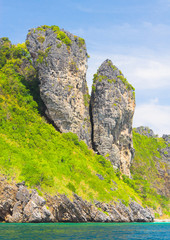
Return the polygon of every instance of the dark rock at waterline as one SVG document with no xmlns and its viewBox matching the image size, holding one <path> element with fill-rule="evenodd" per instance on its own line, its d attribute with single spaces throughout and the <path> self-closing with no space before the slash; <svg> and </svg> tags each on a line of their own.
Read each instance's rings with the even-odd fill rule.
<svg viewBox="0 0 170 240">
<path fill-rule="evenodd" d="M 11 222 L 76 222 L 131 222 L 136 221 L 145 222 L 149 222 L 153 221 L 153 218 L 149 210 L 150 209 L 145 209 L 136 202 L 131 202 L 129 206 L 125 206 L 120 200 L 119 203 L 109 204 L 97 201 L 94 201 L 94 204 L 84 200 L 76 194 L 73 195 L 73 201 L 64 195 L 59 194 L 55 196 L 46 195 L 46 200 L 38 194 L 36 190 L 31 189 L 27 189 L 27 187 L 22 185 L 17 188 L 15 185 L 9 184 L 4 180 L 0 178 L 0 221 Z"/>
</svg>

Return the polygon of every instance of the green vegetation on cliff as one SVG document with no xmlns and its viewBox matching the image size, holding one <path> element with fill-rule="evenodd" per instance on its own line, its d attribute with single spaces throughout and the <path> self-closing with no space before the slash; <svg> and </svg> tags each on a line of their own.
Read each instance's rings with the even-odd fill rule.
<svg viewBox="0 0 170 240">
<path fill-rule="evenodd" d="M 77 136 L 71 133 L 61 134 L 55 130 L 53 126 L 47 123 L 38 113 L 36 104 L 29 92 L 21 82 L 20 77 L 16 75 L 10 77 L 1 72 L 0 77 L 0 87 L 1 91 L 0 100 L 1 107 L 0 114 L 0 160 L 1 172 L 10 177 L 15 177 L 17 181 L 25 180 L 29 186 L 40 187 L 47 191 L 54 193 L 58 192 L 70 195 L 74 192 L 88 200 L 96 199 L 104 201 L 110 201 L 117 198 L 123 199 L 128 203 L 130 198 L 138 199 L 137 194 L 126 184 L 121 181 L 116 175 L 109 161 L 105 160 L 102 156 L 95 155 L 92 150 L 88 150 L 87 146 L 83 141 L 79 142 Z M 96 174 L 101 174 L 105 180 L 100 180 Z"/>
<path fill-rule="evenodd" d="M 54 127 L 46 122 L 46 121 L 38 112 L 38 104 L 33 100 L 32 93 L 33 89 L 28 90 L 25 85 L 30 86 L 22 72 L 18 70 L 18 64 L 16 68 L 16 61 L 20 62 L 20 66 L 25 69 L 24 61 L 28 53 L 24 45 L 13 46 L 8 50 L 13 52 L 22 46 L 23 54 L 19 55 L 17 59 L 14 59 L 12 52 L 0 71 L 0 150 L 0 160 L 1 172 L 10 178 L 15 177 L 16 181 L 26 181 L 27 185 L 36 187 L 51 193 L 64 193 L 71 196 L 73 191 L 87 200 L 94 200 L 109 201 L 121 199 L 127 203 L 132 199 L 141 201 L 137 194 L 125 183 L 119 179 L 112 167 L 111 163 L 101 156 L 97 155 L 91 150 L 89 150 L 83 141 L 78 142 L 78 137 L 72 133 L 62 134 L 56 131 Z M 99 178 L 100 174 L 104 179 L 102 180 Z"/>
<path fill-rule="evenodd" d="M 66 35 L 66 33 L 57 26 L 55 25 L 50 26 L 44 25 L 41 26 L 33 30 L 35 31 L 44 32 L 48 31 L 46 30 L 49 29 L 53 30 L 56 35 L 57 35 L 57 39 L 61 40 L 61 41 L 69 47 L 70 45 L 71 47 L 72 42 L 70 38 Z M 45 39 L 44 36 L 43 37 L 40 33 L 39 36 L 37 40 L 42 43 L 43 43 Z"/>
<path fill-rule="evenodd" d="M 149 176 L 149 170 L 139 163 L 152 164 L 152 154 L 158 157 L 157 152 L 153 152 L 152 148 L 146 152 L 143 150 L 146 146 L 142 145 L 140 137 L 134 133 L 134 144 L 136 151 L 135 163 L 132 167 L 132 171 L 134 180 L 130 179 L 114 170 L 110 162 L 103 157 L 94 153 L 93 151 L 89 149 L 83 141 L 78 141 L 78 137 L 72 133 L 68 133 L 62 134 L 56 131 L 54 127 L 47 122 L 45 118 L 41 116 L 38 106 L 40 106 L 40 101 L 37 88 L 38 84 L 35 70 L 32 66 L 29 54 L 26 48 L 25 44 L 11 45 L 8 39 L 4 39 L 0 47 L 1 64 L 0 68 L 0 166 L 0 174 L 8 175 L 8 179 L 14 179 L 18 182 L 24 180 L 28 186 L 35 187 L 43 192 L 47 192 L 52 194 L 63 193 L 71 197 L 73 191 L 84 199 L 91 201 L 96 200 L 108 202 L 117 201 L 120 199 L 127 205 L 130 201 L 134 200 L 146 206 L 150 206 L 156 209 L 161 206 L 166 209 L 167 199 L 162 197 L 155 192 L 151 185 L 150 179 L 144 176 Z M 154 143 L 154 149 L 159 148 L 163 143 L 158 141 Z M 147 153 L 151 154 L 149 159 Z"/>
<path fill-rule="evenodd" d="M 163 138 L 149 137 L 145 136 L 133 131 L 133 142 L 135 150 L 135 156 L 131 167 L 131 171 L 134 181 L 136 190 L 143 199 L 145 199 L 145 203 L 149 206 L 156 210 L 158 201 L 164 209 L 166 214 L 169 214 L 169 201 L 167 196 L 166 198 L 166 188 L 168 188 L 168 182 L 166 182 L 167 173 L 168 167 L 166 162 L 162 161 L 162 157 L 160 153 L 160 150 L 165 148 L 166 146 L 165 142 Z"/>
</svg>

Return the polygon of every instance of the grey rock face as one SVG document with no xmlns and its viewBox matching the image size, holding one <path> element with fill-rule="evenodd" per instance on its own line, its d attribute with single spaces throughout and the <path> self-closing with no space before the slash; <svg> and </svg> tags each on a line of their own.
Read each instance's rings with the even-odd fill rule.
<svg viewBox="0 0 170 240">
<path fill-rule="evenodd" d="M 100 180 L 104 180 L 103 176 L 100 174 L 96 174 L 96 177 L 97 175 Z"/>
<path fill-rule="evenodd" d="M 153 217 L 148 209 L 145 209 L 135 202 L 131 202 L 129 206 L 127 207 L 121 202 L 113 204 L 109 204 L 97 201 L 94 201 L 94 204 L 88 202 L 75 194 L 73 195 L 73 199 L 72 201 L 64 195 L 60 195 L 54 196 L 46 195 L 46 201 L 40 196 L 38 194 L 36 190 L 27 189 L 26 187 L 22 185 L 17 186 L 7 184 L 5 180 L 0 179 L 0 221 L 13 222 L 127 222 L 140 221 L 149 222 L 153 221 Z"/>
<path fill-rule="evenodd" d="M 134 128 L 134 131 L 140 134 L 141 135 L 143 135 L 149 137 L 153 137 L 154 138 L 158 136 L 154 134 L 153 130 L 148 127 L 140 126 L 141 127 Z"/>
<path fill-rule="evenodd" d="M 113 166 L 121 170 L 126 175 L 130 176 L 130 167 L 133 156 L 134 151 L 132 143 L 132 120 L 134 112 L 135 104 L 134 88 L 130 85 L 119 70 L 114 66 L 110 60 L 106 60 L 100 67 L 94 77 L 92 89 L 91 100 L 90 104 L 91 110 L 92 132 L 92 140 L 93 148 L 100 154 L 108 158 L 111 162 Z"/>
<path fill-rule="evenodd" d="M 26 43 L 29 51 L 33 59 L 33 64 L 38 72 L 40 83 L 40 95 L 46 107 L 46 114 L 50 120 L 52 120 L 57 129 L 61 132 L 72 132 L 77 134 L 80 140 L 84 140 L 89 147 L 91 144 L 91 127 L 89 113 L 89 95 L 86 81 L 87 59 L 87 54 L 84 40 L 70 33 L 53 26 L 53 27 L 42 26 L 36 29 L 31 29 L 28 34 Z"/>
<path fill-rule="evenodd" d="M 21 185 L 20 187 L 19 185 L 19 189 L 16 195 L 17 202 L 18 201 L 19 201 L 25 204 L 27 204 L 29 202 L 31 194 L 29 192 L 27 188 Z"/>
<path fill-rule="evenodd" d="M 38 194 L 35 190 L 28 190 L 26 187 L 21 184 L 17 184 L 18 188 L 14 185 L 10 185 L 5 181 L 1 179 L 0 180 L 0 221 L 13 222 L 50 222 L 54 221 L 54 218 L 52 214 L 46 207 L 46 201 L 40 196 Z"/>
<path fill-rule="evenodd" d="M 4 183 L 4 178 L 2 181 L 0 178 L 0 221 L 5 221 L 7 216 L 11 214 L 16 200 L 15 201 L 15 197 L 17 189 L 16 187 L 13 187 Z"/>
<path fill-rule="evenodd" d="M 45 207 L 46 202 L 42 197 L 38 195 L 38 194 L 35 189 L 30 191 L 24 186 L 19 186 L 18 192 L 16 194 L 16 201 L 12 211 L 12 214 L 7 216 L 6 221 L 11 222 L 50 222 L 54 220 L 54 218 L 50 211 Z"/>
<path fill-rule="evenodd" d="M 130 205 L 131 210 L 133 214 L 133 221 L 136 222 L 150 222 L 151 218 L 152 220 L 153 222 L 153 217 L 151 215 L 150 211 L 148 209 L 144 209 L 142 206 L 135 202 L 131 202 Z"/>
<path fill-rule="evenodd" d="M 80 197 L 74 194 L 74 198 L 72 202 L 64 195 L 57 196 L 53 197 L 47 196 L 47 203 L 51 209 L 56 221 L 61 222 L 131 222 L 135 221 L 146 222 L 153 222 L 153 217 L 151 214 L 149 209 L 145 209 L 135 202 L 131 202 L 129 206 L 127 207 L 123 204 L 121 202 L 113 204 L 109 204 L 100 202 L 96 200 L 94 205 L 84 200 Z"/>
</svg>

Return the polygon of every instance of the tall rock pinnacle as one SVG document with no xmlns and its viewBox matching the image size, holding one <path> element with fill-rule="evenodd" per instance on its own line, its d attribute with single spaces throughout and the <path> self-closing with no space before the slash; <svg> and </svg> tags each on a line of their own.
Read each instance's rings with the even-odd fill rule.
<svg viewBox="0 0 170 240">
<path fill-rule="evenodd" d="M 134 89 L 127 81 L 119 70 L 114 66 L 110 60 L 105 60 L 94 76 L 92 90 L 91 101 L 90 105 L 91 109 L 92 133 L 92 142 L 94 150 L 96 151 L 110 160 L 113 166 L 121 170 L 122 173 L 130 176 L 130 165 L 133 157 L 132 130 L 132 120 L 134 112 L 135 106 L 135 100 Z"/>
<path fill-rule="evenodd" d="M 89 113 L 89 95 L 86 81 L 87 59 L 87 54 L 84 39 L 77 37 L 70 33 L 60 29 L 56 26 L 42 26 L 35 29 L 31 29 L 28 33 L 26 43 L 33 60 L 34 67 L 37 69 L 40 82 L 40 95 L 46 107 L 46 114 L 49 119 L 53 121 L 54 124 L 60 132 L 72 132 L 77 134 L 80 140 L 84 140 L 89 147 L 91 144 L 91 129 Z"/>
</svg>

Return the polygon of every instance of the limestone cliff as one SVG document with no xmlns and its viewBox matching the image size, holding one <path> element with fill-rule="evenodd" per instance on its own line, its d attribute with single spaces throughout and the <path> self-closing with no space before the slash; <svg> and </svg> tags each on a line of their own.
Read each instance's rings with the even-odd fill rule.
<svg viewBox="0 0 170 240">
<path fill-rule="evenodd" d="M 40 95 L 46 107 L 46 114 L 60 132 L 72 132 L 77 134 L 80 140 L 84 140 L 89 147 L 91 144 L 91 128 L 89 114 L 89 95 L 86 80 L 87 58 L 86 46 L 84 40 L 70 33 L 60 29 L 56 26 L 42 26 L 35 29 L 31 29 L 28 33 L 26 43 L 33 60 L 33 66 L 37 69 L 40 82 Z"/>
<path fill-rule="evenodd" d="M 92 146 L 95 151 L 109 159 L 112 163 L 114 167 L 118 168 L 125 174 L 130 176 L 130 166 L 133 155 L 132 138 L 132 119 L 135 107 L 134 90 L 132 86 L 127 81 L 119 70 L 113 65 L 111 61 L 107 60 L 102 64 L 94 78 L 93 89 L 91 99 L 90 115 L 89 112 L 89 98 L 86 80 L 87 60 L 87 54 L 84 40 L 70 33 L 60 29 L 56 26 L 42 26 L 35 29 L 31 29 L 27 36 L 26 45 L 33 59 L 33 65 L 37 70 L 40 83 L 40 95 L 46 107 L 46 115 L 60 132 L 72 132 L 77 134 L 80 140 L 84 140 L 88 146 Z M 91 115 L 91 124 L 90 122 Z"/>
<path fill-rule="evenodd" d="M 92 90 L 90 107 L 91 107 L 92 135 L 92 140 L 93 148 L 100 154 L 108 158 L 111 162 L 113 166 L 121 170 L 126 175 L 130 176 L 130 167 L 133 156 L 134 151 L 132 141 L 132 120 L 134 112 L 135 104 L 134 88 L 130 85 L 119 70 L 114 66 L 110 60 L 105 60 L 94 76 Z"/>
</svg>

